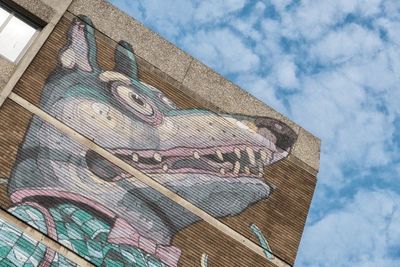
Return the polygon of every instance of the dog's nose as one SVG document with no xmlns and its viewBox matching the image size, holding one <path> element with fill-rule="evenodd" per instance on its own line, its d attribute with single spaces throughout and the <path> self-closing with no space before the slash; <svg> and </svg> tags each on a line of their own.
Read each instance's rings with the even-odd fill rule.
<svg viewBox="0 0 400 267">
<path fill-rule="evenodd" d="M 289 126 L 282 122 L 271 118 L 261 117 L 255 118 L 255 124 L 260 134 L 267 137 L 273 135 L 275 140 L 274 139 L 274 143 L 281 149 L 288 151 L 293 146 L 297 139 L 297 135 Z"/>
</svg>

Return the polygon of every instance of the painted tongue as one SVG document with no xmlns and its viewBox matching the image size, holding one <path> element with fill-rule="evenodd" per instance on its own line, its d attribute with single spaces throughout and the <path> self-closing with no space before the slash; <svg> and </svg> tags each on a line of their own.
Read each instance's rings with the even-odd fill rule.
<svg viewBox="0 0 400 267">
<path fill-rule="evenodd" d="M 168 246 L 157 244 L 152 240 L 144 237 L 140 235 L 138 231 L 122 218 L 117 218 L 110 233 L 108 237 L 108 241 L 115 244 L 123 244 L 140 248 L 146 252 L 153 255 L 158 258 L 169 267 L 177 267 L 181 252 L 179 248 L 172 246 Z"/>
</svg>

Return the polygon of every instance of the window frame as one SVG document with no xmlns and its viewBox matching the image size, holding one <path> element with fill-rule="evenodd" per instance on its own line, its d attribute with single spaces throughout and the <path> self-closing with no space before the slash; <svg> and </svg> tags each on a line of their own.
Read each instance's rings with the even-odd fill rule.
<svg viewBox="0 0 400 267">
<path fill-rule="evenodd" d="M 7 13 L 8 11 L 8 16 L 4 22 L 0 25 L 0 33 L 4 30 L 11 20 L 11 19 L 15 17 L 34 29 L 36 31 L 35 32 L 25 44 L 23 48 L 19 53 L 15 60 L 10 59 L 5 55 L 0 53 L 0 57 L 1 57 L 12 63 L 16 64 L 20 61 L 41 31 L 42 27 L 37 23 L 34 22 L 16 10 L 7 5 L 7 4 L 0 2 L 0 8 L 4 9 Z"/>
</svg>

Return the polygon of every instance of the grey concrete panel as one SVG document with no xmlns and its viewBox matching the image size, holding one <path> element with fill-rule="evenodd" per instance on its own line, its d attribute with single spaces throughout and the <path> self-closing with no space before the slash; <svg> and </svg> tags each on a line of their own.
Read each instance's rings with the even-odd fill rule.
<svg viewBox="0 0 400 267">
<path fill-rule="evenodd" d="M 320 151 L 321 141 L 313 135 L 304 129 L 300 127 L 298 138 L 291 154 L 301 160 L 315 170 L 319 170 L 320 155 Z"/>
<path fill-rule="evenodd" d="M 60 12 L 64 13 L 65 11 L 65 0 L 40 0 L 40 1 L 48 6 L 58 12 Z"/>
</svg>

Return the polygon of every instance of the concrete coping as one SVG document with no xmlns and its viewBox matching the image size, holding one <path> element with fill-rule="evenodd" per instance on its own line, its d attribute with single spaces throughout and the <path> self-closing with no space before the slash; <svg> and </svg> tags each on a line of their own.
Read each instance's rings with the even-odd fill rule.
<svg viewBox="0 0 400 267">
<path fill-rule="evenodd" d="M 90 17 L 98 30 L 117 42 L 123 40 L 131 43 L 137 55 L 167 75 L 171 77 L 183 92 L 190 95 L 200 102 L 204 102 L 219 109 L 220 111 L 229 113 L 262 116 L 266 116 L 281 120 L 291 127 L 298 135 L 297 141 L 290 154 L 307 165 L 316 173 L 319 168 L 320 140 L 306 130 L 262 102 L 185 52 L 178 48 L 125 13 L 104 0 L 74 0 L 67 10 L 75 15 L 83 14 Z"/>
</svg>

